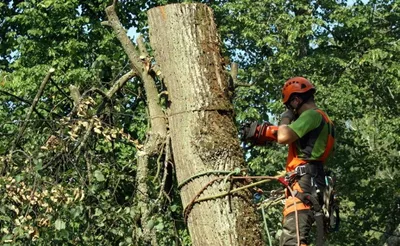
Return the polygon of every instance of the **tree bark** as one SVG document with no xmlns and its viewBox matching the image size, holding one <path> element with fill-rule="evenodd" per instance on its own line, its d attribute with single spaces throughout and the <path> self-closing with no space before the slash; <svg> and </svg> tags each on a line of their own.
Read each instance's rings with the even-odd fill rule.
<svg viewBox="0 0 400 246">
<path fill-rule="evenodd" d="M 155 52 L 155 58 L 162 71 L 165 84 L 168 90 L 169 104 L 168 119 L 177 178 L 179 183 L 197 174 L 209 171 L 232 171 L 236 168 L 244 168 L 243 154 L 237 136 L 237 131 L 234 121 L 233 107 L 229 97 L 228 88 L 228 78 L 223 66 L 223 59 L 220 53 L 220 43 L 213 18 L 212 10 L 205 4 L 175 4 L 154 8 L 148 11 L 150 38 L 151 45 Z M 261 232 L 256 212 L 250 204 L 251 200 L 251 192 L 245 191 L 240 194 L 233 194 L 231 198 L 227 197 L 196 203 L 188 212 L 188 218 L 187 222 L 193 245 L 224 245 L 228 246 L 243 245 L 262 245 Z M 193 199 L 205 185 L 220 175 L 215 172 L 194 179 L 182 187 L 180 193 L 182 201 L 184 207 L 190 206 Z M 228 189 L 222 180 L 208 187 L 199 198 L 220 194 Z"/>
</svg>

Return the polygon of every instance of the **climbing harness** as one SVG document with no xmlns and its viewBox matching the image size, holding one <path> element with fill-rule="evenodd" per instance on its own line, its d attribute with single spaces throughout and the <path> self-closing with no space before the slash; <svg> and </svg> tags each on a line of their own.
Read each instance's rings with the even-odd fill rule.
<svg viewBox="0 0 400 246">
<path fill-rule="evenodd" d="M 330 176 L 330 172 L 325 173 L 323 169 L 322 163 L 308 163 L 297 167 L 296 167 L 294 172 L 289 173 L 286 177 L 281 179 L 280 182 L 286 187 L 293 187 L 300 179 L 303 175 L 309 174 L 311 183 L 309 192 L 302 192 L 298 190 L 294 190 L 291 195 L 293 197 L 297 197 L 303 204 L 310 206 L 313 212 L 316 225 L 316 230 L 317 234 L 316 239 L 316 246 L 323 245 L 327 234 L 331 232 L 338 231 L 340 222 L 339 213 L 339 206 L 337 197 L 334 188 L 335 183 L 334 178 Z M 316 183 L 316 176 L 320 176 L 324 177 L 324 186 Z M 296 205 L 293 207 L 297 207 L 297 203 Z"/>
</svg>

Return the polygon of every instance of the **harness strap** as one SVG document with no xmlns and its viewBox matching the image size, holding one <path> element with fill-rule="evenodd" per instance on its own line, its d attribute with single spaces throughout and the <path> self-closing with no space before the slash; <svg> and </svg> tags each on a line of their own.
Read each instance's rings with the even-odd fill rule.
<svg viewBox="0 0 400 246">
<path fill-rule="evenodd" d="M 313 177 L 315 177 L 319 175 L 325 176 L 325 172 L 324 170 L 323 163 L 319 161 L 315 161 L 313 162 L 309 162 L 303 165 L 300 165 L 295 168 L 294 172 L 296 176 L 302 176 L 306 174 L 310 174 Z"/>
<path fill-rule="evenodd" d="M 312 206 L 312 210 L 316 211 L 314 212 L 319 212 L 321 210 L 321 206 L 315 197 L 313 196 L 309 193 L 305 193 L 297 192 L 296 197 L 297 197 L 304 203 Z"/>
<path fill-rule="evenodd" d="M 323 218 L 323 214 L 320 212 L 316 212 L 314 213 L 314 217 L 316 224 L 316 246 L 322 246 L 324 245 L 325 237 L 325 231 Z"/>
<path fill-rule="evenodd" d="M 294 173 L 288 178 L 290 181 L 285 184 L 292 185 L 294 192 L 292 193 L 294 197 L 291 197 L 291 199 L 287 199 L 287 201 L 285 205 L 284 216 L 296 210 L 292 207 L 296 206 L 297 210 L 310 209 L 313 213 L 316 224 L 316 246 L 323 246 L 325 239 L 325 233 L 324 216 L 323 209 L 317 197 L 315 190 L 309 191 L 310 190 L 305 191 L 300 187 L 299 181 L 294 180 L 291 184 L 291 178 L 296 177 L 300 177 L 306 174 L 311 174 L 310 180 L 313 184 L 313 178 L 321 175 L 325 176 L 322 163 L 317 162 L 315 163 L 308 163 L 304 165 L 297 166 Z M 316 188 L 313 185 L 312 189 Z"/>
<path fill-rule="evenodd" d="M 334 144 L 334 127 L 333 123 L 323 111 L 319 109 L 316 109 L 317 112 L 320 113 L 324 120 L 328 125 L 328 140 L 323 154 L 319 160 L 321 161 L 325 161 L 328 157 L 330 153 L 333 148 Z"/>
</svg>

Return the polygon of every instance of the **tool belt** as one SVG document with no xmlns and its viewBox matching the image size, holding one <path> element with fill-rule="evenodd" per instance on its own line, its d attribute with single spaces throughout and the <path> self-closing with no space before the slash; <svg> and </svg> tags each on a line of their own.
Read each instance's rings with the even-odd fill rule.
<svg viewBox="0 0 400 246">
<path fill-rule="evenodd" d="M 320 175 L 324 176 L 325 174 L 323 164 L 324 163 L 317 161 L 313 162 L 311 162 L 301 165 L 297 166 L 294 171 L 296 175 L 300 177 L 306 174 L 310 174 L 312 177 L 316 177 Z"/>
<path fill-rule="evenodd" d="M 311 210 L 313 211 L 317 229 L 316 246 L 323 245 L 323 244 L 326 233 L 338 230 L 339 224 L 339 209 L 338 202 L 335 195 L 334 188 L 334 179 L 330 176 L 326 175 L 324 168 L 323 163 L 319 162 L 311 162 L 296 167 L 295 170 L 286 177 L 288 185 L 292 186 L 295 182 L 299 182 L 300 185 L 306 181 L 301 180 L 304 175 L 309 174 L 310 176 L 310 184 L 304 192 L 296 191 L 294 195 L 305 204 L 311 206 Z"/>
<path fill-rule="evenodd" d="M 321 192 L 324 188 L 325 184 L 322 182 L 325 175 L 322 163 L 306 163 L 306 164 L 298 166 L 295 168 L 294 172 L 288 173 L 286 177 L 287 185 L 291 187 L 297 182 L 300 184 L 302 191 L 294 191 L 294 196 L 301 200 L 305 204 L 311 206 L 313 211 L 318 212 L 322 209 L 323 197 Z M 304 185 L 309 182 L 307 178 L 305 183 L 303 175 L 310 174 L 310 184 Z M 316 181 L 319 180 L 319 182 Z"/>
</svg>

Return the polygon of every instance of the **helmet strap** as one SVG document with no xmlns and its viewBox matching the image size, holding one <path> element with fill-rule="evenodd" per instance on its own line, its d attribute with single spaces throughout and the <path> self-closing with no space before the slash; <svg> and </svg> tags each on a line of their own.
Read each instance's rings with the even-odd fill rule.
<svg viewBox="0 0 400 246">
<path fill-rule="evenodd" d="M 297 117 L 298 109 L 304 104 L 304 100 L 302 100 L 302 102 L 295 107 L 291 106 L 291 102 L 292 102 L 294 97 L 293 95 L 285 105 L 287 108 L 287 109 L 291 110 Z M 297 96 L 297 97 L 301 98 L 298 96 Z"/>
<path fill-rule="evenodd" d="M 298 116 L 298 112 L 297 112 L 308 100 L 311 96 L 312 95 L 295 95 L 302 100 L 301 101 L 299 104 L 298 104 L 296 108 L 293 108 L 290 104 L 291 99 L 290 101 L 289 99 L 289 103 L 286 104 L 287 108 L 293 110 L 294 114 Z"/>
<path fill-rule="evenodd" d="M 303 97 L 301 103 L 298 104 L 295 110 L 296 111 L 298 111 L 303 105 L 306 101 L 305 99 L 304 101 Z"/>
<path fill-rule="evenodd" d="M 286 108 L 291 111 L 292 111 L 295 116 L 296 120 L 298 118 L 297 109 L 292 107 L 290 104 L 291 103 L 287 103 L 286 105 L 285 103 Z"/>
</svg>

